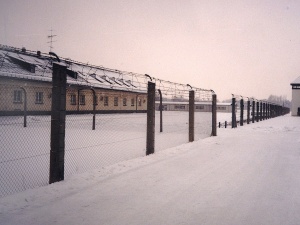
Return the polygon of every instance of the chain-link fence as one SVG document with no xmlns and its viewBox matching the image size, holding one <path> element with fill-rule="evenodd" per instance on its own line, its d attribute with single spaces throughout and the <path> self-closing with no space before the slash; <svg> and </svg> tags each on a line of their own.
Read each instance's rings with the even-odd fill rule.
<svg viewBox="0 0 300 225">
<path fill-rule="evenodd" d="M 239 126 L 243 126 L 247 124 L 258 122 L 279 116 L 287 114 L 290 112 L 290 109 L 276 103 L 272 103 L 265 100 L 258 100 L 254 98 L 244 97 L 240 95 L 232 95 L 231 104 L 230 103 L 231 108 L 231 112 L 230 117 L 228 114 L 219 118 L 218 126 L 220 127 L 227 128 L 229 125 L 231 128 L 235 128 Z"/>
<path fill-rule="evenodd" d="M 4 51 L 0 48 L 0 139 L 1 143 L 0 170 L 0 197 L 31 188 L 46 185 L 69 177 L 75 174 L 113 164 L 122 161 L 143 156 L 149 153 L 149 143 L 153 146 L 152 153 L 212 135 L 213 120 L 212 116 L 213 106 L 212 101 L 213 91 L 153 78 L 147 75 L 124 72 L 84 64 L 64 59 L 60 63 L 56 63 L 59 59 L 48 55 L 39 53 L 35 55 L 18 50 L 10 51 Z M 154 85 L 153 93 L 149 91 L 150 85 Z M 150 137 L 153 130 L 153 138 Z"/>
<path fill-rule="evenodd" d="M 180 84 L 162 80 L 156 78 L 155 82 L 156 86 L 156 109 L 155 122 L 156 120 L 155 129 L 155 149 L 158 151 L 183 144 L 189 142 L 190 107 L 190 91 L 193 91 L 194 95 L 195 95 L 192 100 L 193 108 L 193 134 L 196 140 L 206 137 L 211 136 L 212 126 L 212 91 L 198 88 L 194 88 L 189 85 Z"/>
<path fill-rule="evenodd" d="M 196 89 L 195 94 L 195 140 L 203 139 L 204 138 L 209 137 L 212 133 L 212 123 L 213 101 L 212 97 L 214 93 L 214 92 L 210 90 Z"/>
<path fill-rule="evenodd" d="M 22 82 L 14 80 L 10 80 L 14 85 L 8 84 L 8 79 L 6 84 L 0 83 L 1 94 L 0 109 L 1 107 L 0 126 L 0 140 L 1 144 L 0 165 L 0 196 L 2 196 L 30 188 L 47 184 L 49 180 L 50 128 L 50 116 L 49 116 L 51 105 L 51 101 L 48 100 L 51 93 L 51 88 L 39 84 L 34 87 L 26 87 L 26 82 Z"/>
<path fill-rule="evenodd" d="M 223 112 L 231 116 L 231 122 L 232 127 L 285 114 L 289 110 L 278 105 L 265 102 L 246 99 L 241 96 L 233 96 L 231 103 L 223 104 L 217 103 L 216 96 L 212 90 L 202 89 L 186 84 L 180 84 L 153 78 L 148 75 L 137 74 L 84 64 L 69 60 L 38 53 L 34 55 L 17 49 L 11 51 L 0 49 L 0 140 L 1 144 L 0 167 L 0 197 L 31 188 L 44 185 L 62 180 L 75 174 L 98 168 L 126 160 L 150 154 L 172 147 L 217 134 L 216 127 L 217 123 L 216 112 Z"/>
</svg>

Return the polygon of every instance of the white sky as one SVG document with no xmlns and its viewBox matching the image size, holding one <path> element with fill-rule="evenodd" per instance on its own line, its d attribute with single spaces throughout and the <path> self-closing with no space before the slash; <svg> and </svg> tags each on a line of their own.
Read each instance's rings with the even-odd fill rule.
<svg viewBox="0 0 300 225">
<path fill-rule="evenodd" d="M 57 36 L 53 51 L 59 56 L 68 57 L 75 60 L 116 69 L 148 74 L 158 78 L 214 90 L 221 100 L 230 98 L 232 93 L 261 99 L 266 98 L 271 94 L 284 95 L 291 99 L 291 88 L 290 83 L 299 76 L 300 64 L 300 1 L 272 0 L 227 1 L 181 0 L 161 0 L 157 1 L 131 0 L 124 1 L 118 0 L 76 0 L 65 1 L 57 0 L 48 1 L 40 0 L 0 0 L 0 44 L 10 45 L 16 47 L 25 47 L 31 50 L 40 50 L 44 52 L 49 52 L 47 36 L 52 28 Z"/>
</svg>

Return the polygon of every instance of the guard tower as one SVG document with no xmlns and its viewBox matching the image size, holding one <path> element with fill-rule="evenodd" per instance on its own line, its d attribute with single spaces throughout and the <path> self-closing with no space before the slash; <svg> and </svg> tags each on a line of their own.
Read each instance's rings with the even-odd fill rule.
<svg viewBox="0 0 300 225">
<path fill-rule="evenodd" d="M 292 108 L 291 110 L 292 116 L 300 116 L 300 75 L 298 78 L 291 83 L 292 89 Z"/>
</svg>

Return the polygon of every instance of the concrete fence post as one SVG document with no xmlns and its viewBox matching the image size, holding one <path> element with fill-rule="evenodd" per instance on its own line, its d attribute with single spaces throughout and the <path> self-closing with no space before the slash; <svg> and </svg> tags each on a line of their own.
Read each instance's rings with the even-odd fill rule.
<svg viewBox="0 0 300 225">
<path fill-rule="evenodd" d="M 247 124 L 251 123 L 250 122 L 250 110 L 251 104 L 250 106 L 250 101 L 248 98 L 247 105 Z"/>
<path fill-rule="evenodd" d="M 65 129 L 66 107 L 66 66 L 57 63 L 53 63 L 52 86 L 52 100 L 51 123 L 51 138 L 50 136 L 51 141 L 50 160 L 49 184 L 60 181 L 64 179 L 64 167 L 65 145 Z"/>
<path fill-rule="evenodd" d="M 163 117 L 162 113 L 163 109 L 162 100 L 162 94 L 160 89 L 158 89 L 158 90 L 160 97 L 159 112 L 160 110 L 160 132 L 163 132 Z"/>
<path fill-rule="evenodd" d="M 260 102 L 260 113 L 259 120 L 262 121 L 262 116 L 263 108 L 262 110 L 263 106 L 262 108 L 262 102 Z"/>
<path fill-rule="evenodd" d="M 146 149 L 146 155 L 149 155 L 154 153 L 155 151 L 155 83 L 149 82 L 148 83 L 147 103 L 147 130 Z"/>
<path fill-rule="evenodd" d="M 217 136 L 217 96 L 218 95 L 214 94 L 212 96 L 212 136 Z"/>
<path fill-rule="evenodd" d="M 232 98 L 232 128 L 236 128 L 237 127 L 236 122 L 236 99 L 234 98 Z"/>
<path fill-rule="evenodd" d="M 243 125 L 244 120 L 243 122 L 244 119 L 244 101 L 242 98 L 240 101 L 240 126 L 244 126 Z"/>
<path fill-rule="evenodd" d="M 255 123 L 255 107 L 256 103 L 253 99 L 252 104 L 252 123 Z"/>
<path fill-rule="evenodd" d="M 264 101 L 263 106 L 263 118 L 261 119 L 265 120 L 266 118 L 266 104 Z"/>
<path fill-rule="evenodd" d="M 96 103 L 97 105 L 96 98 L 96 93 L 94 89 L 92 87 L 91 90 L 93 94 L 93 119 L 92 130 L 95 130 L 96 113 Z"/>
<path fill-rule="evenodd" d="M 256 108 L 257 112 L 256 113 L 256 122 L 259 122 L 259 103 L 257 100 L 256 105 L 257 103 Z"/>
<path fill-rule="evenodd" d="M 20 87 L 21 90 L 22 88 L 24 95 L 24 102 L 23 117 L 24 115 L 23 127 L 27 127 L 27 93 L 25 89 L 26 88 Z"/>
<path fill-rule="evenodd" d="M 194 121 L 195 105 L 195 92 L 192 90 L 190 90 L 189 93 L 189 142 L 193 142 L 194 140 L 194 127 L 195 119 Z"/>
</svg>

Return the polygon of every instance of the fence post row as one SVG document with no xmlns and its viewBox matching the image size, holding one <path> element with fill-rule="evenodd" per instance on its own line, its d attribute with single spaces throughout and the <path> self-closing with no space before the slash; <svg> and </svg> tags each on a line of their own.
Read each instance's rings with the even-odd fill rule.
<svg viewBox="0 0 300 225">
<path fill-rule="evenodd" d="M 149 81 L 148 84 L 147 103 L 147 129 L 146 148 L 146 155 L 149 155 L 154 153 L 155 149 L 155 83 L 153 83 Z"/>
<path fill-rule="evenodd" d="M 212 136 L 217 136 L 217 96 L 218 95 L 214 94 L 212 96 Z"/>
<path fill-rule="evenodd" d="M 195 91 L 191 90 L 189 92 L 189 142 L 193 142 L 194 140 L 194 120 L 195 104 L 195 100 L 194 102 L 195 96 Z"/>
<path fill-rule="evenodd" d="M 61 65 L 53 62 L 52 87 L 52 100 L 51 123 L 51 140 L 50 147 L 51 145 L 50 156 L 50 161 L 49 182 L 50 184 L 59 181 L 64 180 L 64 167 L 65 145 L 65 129 L 66 107 L 66 66 Z"/>
</svg>

